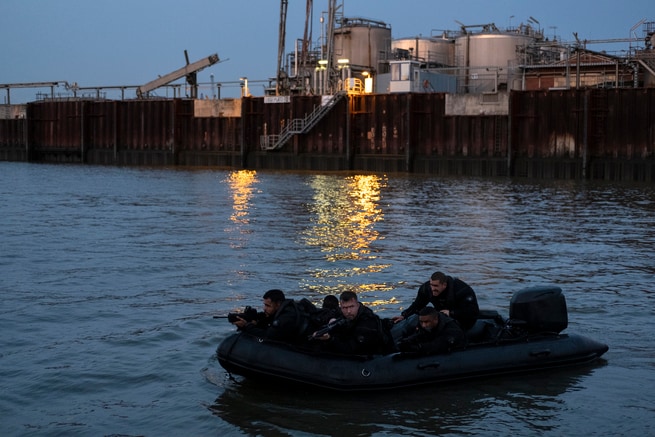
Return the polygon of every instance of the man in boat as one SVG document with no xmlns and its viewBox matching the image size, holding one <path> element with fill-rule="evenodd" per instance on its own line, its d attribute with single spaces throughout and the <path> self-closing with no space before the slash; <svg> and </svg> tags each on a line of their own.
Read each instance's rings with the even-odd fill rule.
<svg viewBox="0 0 655 437">
<path fill-rule="evenodd" d="M 307 299 L 305 298 L 301 299 L 298 303 L 308 315 L 310 320 L 310 324 L 312 328 L 312 332 L 319 330 L 329 324 L 330 321 L 341 317 L 341 312 L 339 306 L 339 299 L 334 295 L 331 294 L 324 297 L 321 308 L 319 308 Z"/>
<path fill-rule="evenodd" d="M 460 279 L 448 276 L 441 272 L 436 272 L 431 275 L 430 280 L 421 285 L 418 290 L 416 297 L 413 303 L 405 310 L 400 315 L 393 318 L 393 323 L 397 323 L 417 313 L 430 303 L 439 311 L 448 316 L 456 320 L 464 331 L 469 330 L 475 323 L 479 315 L 479 309 L 477 299 L 474 290 L 466 283 Z"/>
<path fill-rule="evenodd" d="M 467 343 L 466 335 L 462 329 L 456 321 L 433 307 L 428 306 L 420 310 L 418 315 L 419 319 L 419 323 L 414 332 L 400 339 L 397 344 L 398 349 L 402 352 L 409 352 L 427 355 L 450 352 L 455 349 L 461 349 L 465 347 Z"/>
<path fill-rule="evenodd" d="M 263 296 L 263 312 L 258 313 L 256 320 L 247 320 L 241 317 L 237 317 L 233 324 L 240 330 L 258 337 L 270 340 L 284 341 L 293 343 L 305 340 L 309 334 L 309 319 L 307 315 L 297 303 L 291 299 L 286 299 L 283 291 L 278 289 L 273 289 L 267 291 Z"/>
<path fill-rule="evenodd" d="M 325 350 L 339 353 L 364 355 L 390 353 L 394 348 L 390 334 L 384 328 L 381 319 L 369 308 L 358 301 L 357 293 L 350 291 L 345 291 L 340 296 L 339 300 L 340 310 L 345 323 L 335 324 L 333 330 L 315 339 L 324 341 L 323 345 Z"/>
</svg>

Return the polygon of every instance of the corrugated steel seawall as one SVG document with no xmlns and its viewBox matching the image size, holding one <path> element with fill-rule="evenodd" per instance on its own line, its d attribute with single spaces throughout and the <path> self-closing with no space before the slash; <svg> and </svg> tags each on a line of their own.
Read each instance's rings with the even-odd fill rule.
<svg viewBox="0 0 655 437">
<path fill-rule="evenodd" d="M 517 176 L 552 177 L 557 178 L 580 178 L 614 180 L 655 181 L 655 88 L 643 89 L 632 89 L 568 91 L 540 91 L 512 93 L 510 102 L 511 174 Z"/>
<path fill-rule="evenodd" d="M 311 113 L 321 100 L 318 96 L 292 97 L 288 103 L 266 103 L 264 98 L 246 98 L 241 101 L 241 116 L 199 117 L 194 110 L 195 101 L 183 99 L 118 101 L 47 101 L 28 104 L 25 119 L 0 119 L 0 160 L 64 162 L 117 165 L 150 165 L 213 166 L 233 168 L 333 171 L 404 172 L 438 175 L 501 176 L 547 178 L 655 181 L 655 89 L 582 90 L 510 92 L 507 114 L 486 113 L 482 104 L 479 114 L 448 114 L 445 93 L 363 95 L 341 100 L 309 133 L 295 136 L 281 150 L 263 151 L 259 147 L 261 135 L 278 134 L 286 123 Z"/>
</svg>

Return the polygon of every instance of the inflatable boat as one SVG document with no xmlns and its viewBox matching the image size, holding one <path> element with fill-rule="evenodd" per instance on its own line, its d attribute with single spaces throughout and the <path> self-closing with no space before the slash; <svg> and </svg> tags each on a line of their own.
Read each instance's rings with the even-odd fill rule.
<svg viewBox="0 0 655 437">
<path fill-rule="evenodd" d="M 245 333 L 235 333 L 223 340 L 217 350 L 218 362 L 228 373 L 251 378 L 263 378 L 268 381 L 275 380 L 340 391 L 368 391 L 393 389 L 463 380 L 488 376 L 513 374 L 592 363 L 609 350 L 607 345 L 581 335 L 562 333 L 568 323 L 566 304 L 560 287 L 531 287 L 515 293 L 510 303 L 510 318 L 505 320 L 496 311 L 483 311 L 476 325 L 468 332 L 469 344 L 465 349 L 437 355 L 421 355 L 402 353 L 368 356 L 336 355 L 313 350 L 302 345 L 294 345 L 264 340 Z"/>
</svg>

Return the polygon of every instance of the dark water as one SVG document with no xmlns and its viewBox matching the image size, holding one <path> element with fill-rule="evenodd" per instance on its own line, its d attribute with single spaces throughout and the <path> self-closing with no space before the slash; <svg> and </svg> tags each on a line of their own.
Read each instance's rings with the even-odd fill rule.
<svg viewBox="0 0 655 437">
<path fill-rule="evenodd" d="M 0 163 L 0 331 L 0 429 L 3 435 L 362 435 L 652 435 L 655 430 L 655 355 L 653 338 L 655 251 L 655 186 L 430 178 L 410 176 L 301 174 L 208 170 L 199 171 Z M 323 295 L 353 288 L 382 316 L 393 316 L 411 302 L 418 285 L 437 269 L 462 278 L 475 287 L 482 307 L 507 314 L 511 293 L 526 286 L 554 284 L 563 288 L 569 308 L 569 330 L 606 342 L 611 347 L 604 360 L 588 367 L 374 395 L 345 395 L 265 387 L 228 378 L 215 360 L 214 349 L 234 329 L 226 321 L 211 317 L 250 305 L 260 306 L 260 295 L 269 288 L 283 288 L 290 297 L 319 301 Z"/>
</svg>

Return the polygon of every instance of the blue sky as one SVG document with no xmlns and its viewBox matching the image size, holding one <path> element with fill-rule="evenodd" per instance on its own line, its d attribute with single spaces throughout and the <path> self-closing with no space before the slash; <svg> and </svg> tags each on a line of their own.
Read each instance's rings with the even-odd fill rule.
<svg viewBox="0 0 655 437">
<path fill-rule="evenodd" d="M 199 82 L 210 83 L 210 73 L 216 82 L 233 83 L 223 88 L 222 97 L 234 97 L 239 95 L 238 81 L 241 76 L 249 77 L 252 95 L 263 95 L 263 86 L 255 81 L 274 77 L 276 69 L 280 4 L 278 0 L 0 0 L 0 83 L 60 81 L 76 82 L 83 87 L 97 86 L 140 85 L 184 66 L 184 49 L 192 62 L 217 52 L 223 62 L 202 70 L 198 75 Z M 344 0 L 344 15 L 383 21 L 390 24 L 393 38 L 429 35 L 435 29 L 458 30 L 456 20 L 465 24 L 495 23 L 499 27 L 516 26 L 532 17 L 537 19 L 547 36 L 557 35 L 560 40 L 573 41 L 573 31 L 582 39 L 609 39 L 630 37 L 630 29 L 641 20 L 655 21 L 655 11 L 652 0 L 630 0 L 622 2 L 597 0 L 554 0 L 538 2 L 531 0 Z M 288 0 L 287 50 L 291 49 L 294 39 L 303 37 L 306 1 Z M 314 40 L 320 32 L 318 18 L 327 8 L 328 0 L 314 0 Z M 37 90 L 11 92 L 11 104 L 34 100 Z M 606 50 L 619 50 L 626 47 L 612 43 Z M 5 103 L 6 97 L 3 90 L 0 103 Z"/>
</svg>

